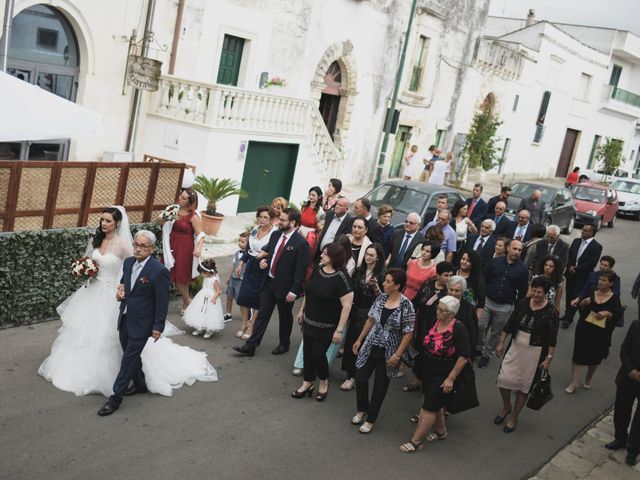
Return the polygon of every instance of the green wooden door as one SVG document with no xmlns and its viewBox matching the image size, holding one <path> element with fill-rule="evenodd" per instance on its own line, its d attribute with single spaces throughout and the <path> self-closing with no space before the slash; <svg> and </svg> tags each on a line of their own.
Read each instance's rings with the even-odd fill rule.
<svg viewBox="0 0 640 480">
<path fill-rule="evenodd" d="M 217 83 L 222 84 L 237 86 L 241 62 L 244 43 L 245 40 L 241 38 L 229 35 L 225 35 L 222 48 L 218 72 Z"/>
<path fill-rule="evenodd" d="M 249 142 L 242 179 L 242 189 L 250 193 L 247 198 L 239 200 L 238 213 L 254 211 L 258 206 L 271 204 L 274 197 L 281 196 L 288 199 L 290 194 L 292 181 L 295 170 L 299 146 L 294 144 L 288 144 L 261 142 Z"/>
<path fill-rule="evenodd" d="M 404 169 L 403 160 L 404 153 L 408 146 L 408 137 L 411 130 L 411 127 L 400 125 L 397 130 L 395 143 L 392 157 L 392 161 L 389 176 L 390 178 L 402 176 L 400 172 Z"/>
</svg>

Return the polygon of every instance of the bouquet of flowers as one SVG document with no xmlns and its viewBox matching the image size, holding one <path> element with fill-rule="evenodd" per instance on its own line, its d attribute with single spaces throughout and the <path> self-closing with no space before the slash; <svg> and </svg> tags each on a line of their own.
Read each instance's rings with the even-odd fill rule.
<svg viewBox="0 0 640 480">
<path fill-rule="evenodd" d="M 285 79 L 281 77 L 277 76 L 275 76 L 270 79 L 264 83 L 264 88 L 268 88 L 273 86 L 284 87 L 288 84 L 287 83 Z"/>
<path fill-rule="evenodd" d="M 175 221 L 178 215 L 179 210 L 180 208 L 178 204 L 171 204 L 166 207 L 162 213 L 161 216 L 164 221 Z"/>
<path fill-rule="evenodd" d="M 97 275 L 98 271 L 98 267 L 91 258 L 86 256 L 81 258 L 77 259 L 72 263 L 72 267 L 71 272 L 74 277 L 89 280 Z"/>
</svg>

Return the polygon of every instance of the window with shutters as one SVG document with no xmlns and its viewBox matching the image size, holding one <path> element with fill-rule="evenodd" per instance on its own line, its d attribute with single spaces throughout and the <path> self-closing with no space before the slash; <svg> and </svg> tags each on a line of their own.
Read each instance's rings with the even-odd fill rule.
<svg viewBox="0 0 640 480">
<path fill-rule="evenodd" d="M 411 92 L 416 92 L 420 89 L 424 75 L 425 68 L 428 49 L 429 40 L 426 36 L 420 35 L 418 39 L 414 55 L 413 62 L 408 90 Z"/>
<path fill-rule="evenodd" d="M 622 66 L 620 66 L 616 64 L 614 64 L 612 68 L 611 75 L 609 83 L 609 85 L 614 86 L 618 86 L 622 70 Z"/>
<path fill-rule="evenodd" d="M 592 76 L 583 72 L 580 77 L 576 99 L 577 98 L 584 101 L 588 101 L 589 94 L 590 90 Z"/>
<path fill-rule="evenodd" d="M 550 91 L 545 91 L 542 98 L 540 108 L 537 116 L 536 123 L 536 127 L 535 134 L 533 139 L 534 143 L 539 143 L 542 139 L 544 132 L 544 126 L 546 119 L 547 112 L 549 105 L 551 93 Z"/>
</svg>

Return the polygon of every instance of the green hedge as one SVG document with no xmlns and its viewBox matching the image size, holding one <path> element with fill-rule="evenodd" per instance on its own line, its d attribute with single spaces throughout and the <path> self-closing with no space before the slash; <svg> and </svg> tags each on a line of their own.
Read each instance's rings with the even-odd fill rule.
<svg viewBox="0 0 640 480">
<path fill-rule="evenodd" d="M 89 237 L 94 230 L 83 228 L 75 228 L 8 233 L 0 235 L 0 303 L 0 328 L 33 323 L 57 317 L 56 307 L 83 283 L 71 276 L 70 270 L 71 262 L 84 255 Z M 142 228 L 153 231 L 158 239 L 158 255 L 161 255 L 161 228 L 154 224 L 131 225 L 132 235 Z"/>
</svg>

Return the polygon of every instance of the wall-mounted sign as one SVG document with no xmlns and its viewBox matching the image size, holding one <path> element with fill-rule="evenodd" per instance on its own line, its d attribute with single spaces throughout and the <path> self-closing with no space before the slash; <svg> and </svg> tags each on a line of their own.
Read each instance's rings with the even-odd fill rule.
<svg viewBox="0 0 640 480">
<path fill-rule="evenodd" d="M 238 153 L 237 161 L 242 162 L 244 162 L 246 158 L 248 146 L 249 141 L 241 141 L 239 146 Z"/>
<path fill-rule="evenodd" d="M 137 55 L 130 55 L 129 58 L 127 73 L 127 84 L 139 89 L 153 92 L 158 90 L 159 86 L 159 80 L 161 73 L 162 62 L 157 60 L 144 57 Z"/>
</svg>

